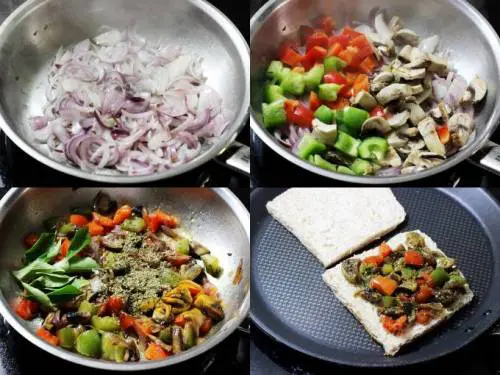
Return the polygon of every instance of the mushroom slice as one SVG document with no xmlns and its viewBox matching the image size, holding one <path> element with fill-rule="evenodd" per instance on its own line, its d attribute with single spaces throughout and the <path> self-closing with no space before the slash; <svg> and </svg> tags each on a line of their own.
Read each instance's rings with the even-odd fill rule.
<svg viewBox="0 0 500 375">
<path fill-rule="evenodd" d="M 425 53 L 434 53 L 436 50 L 440 40 L 439 36 L 435 35 L 424 39 L 420 42 L 419 48 Z"/>
<path fill-rule="evenodd" d="M 407 103 L 406 107 L 410 112 L 410 122 L 415 126 L 419 124 L 426 116 L 425 112 L 419 104 L 413 103 Z"/>
<path fill-rule="evenodd" d="M 446 158 L 444 155 L 436 154 L 437 153 L 415 150 L 410 153 L 406 159 L 403 164 L 403 168 L 414 166 L 426 169 L 442 164 Z"/>
<path fill-rule="evenodd" d="M 408 143 L 408 139 L 406 138 L 404 138 L 398 135 L 398 133 L 394 131 L 395 132 L 390 133 L 387 138 L 388 144 L 392 147 L 397 148 L 395 149 L 402 147 Z"/>
<path fill-rule="evenodd" d="M 383 159 L 379 161 L 379 165 L 382 167 L 391 167 L 396 168 L 401 166 L 402 162 L 401 158 L 397 152 L 393 147 L 389 146 L 388 151 L 384 159 Z"/>
<path fill-rule="evenodd" d="M 417 59 L 412 61 L 408 63 L 403 65 L 402 67 L 406 69 L 419 69 L 426 68 L 428 64 L 428 62 L 426 59 L 422 58 L 421 59 Z"/>
<path fill-rule="evenodd" d="M 385 119 L 386 118 L 379 116 L 375 116 L 377 117 L 372 117 L 367 119 L 362 125 L 361 134 L 365 134 L 373 130 L 375 130 L 379 133 L 383 135 L 387 134 L 391 129 L 390 125 L 388 123 Z"/>
<path fill-rule="evenodd" d="M 392 38 L 394 34 L 390 28 L 388 26 L 385 20 L 384 13 L 380 12 L 375 16 L 374 23 L 374 27 L 377 33 L 382 39 L 384 42 L 384 44 L 388 45 L 393 44 L 392 39 Z"/>
<path fill-rule="evenodd" d="M 402 66 L 401 67 L 394 69 L 393 72 L 396 79 L 396 80 L 400 80 L 403 79 L 409 81 L 424 79 L 426 74 L 426 69 L 422 68 L 418 69 L 409 69 Z"/>
<path fill-rule="evenodd" d="M 407 125 L 405 125 L 399 129 L 398 130 L 398 134 L 403 135 L 401 136 L 412 138 L 416 137 L 419 133 L 418 128 L 414 127 L 410 127 Z"/>
<path fill-rule="evenodd" d="M 391 128 L 398 128 L 406 124 L 409 119 L 410 116 L 409 111 L 405 110 L 405 111 L 398 113 L 394 115 L 387 121 Z"/>
<path fill-rule="evenodd" d="M 394 33 L 395 33 L 401 30 L 404 26 L 404 24 L 401 18 L 397 16 L 393 16 L 389 22 L 388 26 L 390 30 Z"/>
<path fill-rule="evenodd" d="M 461 104 L 469 104 L 473 103 L 474 98 L 474 94 L 469 87 L 465 92 L 460 101 Z"/>
<path fill-rule="evenodd" d="M 473 102 L 474 104 L 478 103 L 483 100 L 486 95 L 487 91 L 487 86 L 486 82 L 478 77 L 477 77 L 471 82 L 470 87 L 474 93 Z"/>
<path fill-rule="evenodd" d="M 410 167 L 402 168 L 401 170 L 401 174 L 410 174 L 419 172 L 424 170 L 427 168 L 421 167 L 412 166 Z"/>
<path fill-rule="evenodd" d="M 441 103 L 429 111 L 429 113 L 433 119 L 439 123 L 442 123 L 446 121 L 452 113 L 451 109 L 448 105 L 444 103 Z"/>
<path fill-rule="evenodd" d="M 418 129 L 423 138 L 426 145 L 429 150 L 433 153 L 441 155 L 445 155 L 446 152 L 445 147 L 441 142 L 436 130 L 436 124 L 432 117 L 428 116 L 421 121 L 418 125 Z"/>
<path fill-rule="evenodd" d="M 407 43 L 400 51 L 398 55 L 401 58 L 408 62 L 423 61 L 425 62 L 427 59 L 426 55 L 419 49 L 408 44 Z"/>
<path fill-rule="evenodd" d="M 426 88 L 417 96 L 416 97 L 416 103 L 419 104 L 423 103 L 424 102 L 432 96 L 432 88 Z"/>
<path fill-rule="evenodd" d="M 378 92 L 392 83 L 393 83 L 395 78 L 393 73 L 391 72 L 382 72 L 377 75 L 373 79 L 371 84 L 371 88 L 372 92 Z"/>
<path fill-rule="evenodd" d="M 405 98 L 412 95 L 412 91 L 411 86 L 404 84 L 395 83 L 383 88 L 376 96 L 377 101 L 384 106 L 392 101 L 402 98 Z"/>
<path fill-rule="evenodd" d="M 377 105 L 378 104 L 375 98 L 369 93 L 365 91 L 362 91 L 357 94 L 352 103 L 353 105 L 362 107 L 362 108 L 367 110 L 368 111 L 372 111 Z"/>
<path fill-rule="evenodd" d="M 420 38 L 414 31 L 407 29 L 402 29 L 393 34 L 393 40 L 396 44 L 401 45 L 410 45 L 415 47 L 419 45 L 420 39 Z"/>
<path fill-rule="evenodd" d="M 425 146 L 425 142 L 421 139 L 420 139 L 416 141 L 410 141 L 405 145 L 401 147 L 397 148 L 397 150 L 403 154 L 409 154 L 414 151 L 417 150 L 421 150 L 426 147 Z"/>
<path fill-rule="evenodd" d="M 449 119 L 448 124 L 448 128 L 450 132 L 451 140 L 453 145 L 457 147 L 463 147 L 467 142 L 474 128 L 473 120 L 469 114 L 465 113 L 456 113 Z"/>
<path fill-rule="evenodd" d="M 428 59 L 430 63 L 428 70 L 430 72 L 435 73 L 440 76 L 446 76 L 448 72 L 448 62 L 447 60 L 432 54 L 428 54 Z"/>
<path fill-rule="evenodd" d="M 313 119 L 312 124 L 313 130 L 313 134 L 322 142 L 327 145 L 334 146 L 337 135 L 337 125 L 326 124 L 317 119 Z"/>
<path fill-rule="evenodd" d="M 412 96 L 414 96 L 420 94 L 424 92 L 424 89 L 422 85 L 420 84 L 416 85 L 412 85 L 410 86 L 412 91 Z"/>
</svg>

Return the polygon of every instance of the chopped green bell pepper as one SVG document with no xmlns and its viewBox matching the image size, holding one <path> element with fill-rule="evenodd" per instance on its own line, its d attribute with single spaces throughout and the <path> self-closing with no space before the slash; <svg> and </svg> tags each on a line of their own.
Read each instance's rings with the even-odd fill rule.
<svg viewBox="0 0 500 375">
<path fill-rule="evenodd" d="M 284 67 L 281 61 L 272 61 L 269 65 L 266 71 L 266 75 L 268 78 L 280 81 L 280 74 L 281 74 Z"/>
<path fill-rule="evenodd" d="M 337 165 L 331 163 L 321 157 L 320 155 L 316 154 L 315 155 L 311 155 L 313 158 L 313 164 L 323 169 L 328 170 L 333 172 L 337 172 Z"/>
<path fill-rule="evenodd" d="M 358 156 L 358 148 L 361 141 L 354 138 L 347 134 L 343 132 L 339 131 L 338 136 L 337 142 L 335 143 L 335 147 L 337 150 L 342 152 L 355 158 Z"/>
<path fill-rule="evenodd" d="M 283 95 L 283 90 L 280 86 L 274 85 L 266 85 L 264 89 L 264 98 L 267 103 L 271 103 L 278 100 L 285 99 L 287 98 Z"/>
<path fill-rule="evenodd" d="M 179 239 L 176 244 L 176 252 L 186 255 L 189 255 L 190 249 L 190 242 L 188 239 L 185 238 Z"/>
<path fill-rule="evenodd" d="M 280 126 L 286 124 L 287 118 L 286 112 L 284 106 L 284 100 L 279 100 L 269 104 L 262 103 L 262 110 L 264 126 L 267 128 L 272 128 Z"/>
<path fill-rule="evenodd" d="M 355 137 L 359 136 L 363 123 L 369 118 L 369 114 L 367 111 L 353 107 L 346 107 L 338 114 L 340 123 L 349 129 L 348 133 Z"/>
<path fill-rule="evenodd" d="M 77 337 L 76 342 L 76 348 L 77 352 L 85 356 L 90 357 L 96 358 L 100 357 L 101 351 L 101 338 L 99 333 L 95 329 L 91 329 L 82 333 Z"/>
<path fill-rule="evenodd" d="M 68 327 L 61 328 L 61 329 L 57 331 L 57 337 L 59 338 L 60 346 L 66 349 L 73 349 L 75 342 L 75 333 L 73 328 L 68 326 Z"/>
<path fill-rule="evenodd" d="M 142 232 L 146 227 L 146 223 L 142 217 L 132 217 L 134 218 L 126 219 L 121 225 L 121 229 L 131 232 L 138 233 Z"/>
<path fill-rule="evenodd" d="M 365 160 L 357 158 L 354 161 L 350 167 L 353 172 L 357 175 L 363 176 L 372 174 L 373 170 L 371 163 Z"/>
<path fill-rule="evenodd" d="M 364 159 L 369 160 L 380 161 L 384 159 L 388 151 L 388 142 L 385 138 L 379 137 L 369 137 L 364 140 L 359 147 L 359 156 Z"/>
<path fill-rule="evenodd" d="M 129 347 L 125 340 L 118 335 L 107 332 L 102 335 L 101 346 L 102 358 L 107 360 L 114 361 L 120 363 L 125 361 L 125 357 Z"/>
<path fill-rule="evenodd" d="M 355 175 L 355 172 L 354 172 L 349 168 L 348 167 L 339 165 L 337 169 L 337 173 L 352 175 Z"/>
<path fill-rule="evenodd" d="M 467 282 L 465 278 L 459 275 L 454 274 L 450 274 L 449 276 L 449 280 L 446 282 L 445 287 L 448 288 L 461 288 L 466 285 Z"/>
<path fill-rule="evenodd" d="M 449 276 L 447 272 L 442 268 L 436 268 L 435 270 L 431 272 L 431 277 L 435 286 L 441 286 L 449 280 Z"/>
<path fill-rule="evenodd" d="M 88 313 L 92 316 L 96 315 L 98 310 L 97 306 L 94 304 L 86 300 L 85 300 L 81 302 L 78 308 L 78 312 Z"/>
<path fill-rule="evenodd" d="M 215 277 L 219 277 L 221 274 L 223 270 L 217 257 L 214 256 L 210 254 L 206 254 L 206 255 L 201 256 L 201 258 L 206 268 L 207 272 L 211 275 Z"/>
<path fill-rule="evenodd" d="M 115 332 L 120 330 L 120 322 L 118 318 L 109 316 L 99 317 L 94 315 L 91 319 L 91 323 L 93 327 L 97 330 L 111 332 Z"/>
<path fill-rule="evenodd" d="M 337 84 L 331 83 L 324 83 L 326 84 L 321 84 L 317 87 L 319 87 L 318 95 L 321 100 L 332 101 L 336 101 L 337 99 L 337 95 L 340 90 L 342 86 Z"/>
<path fill-rule="evenodd" d="M 383 307 L 387 307 L 386 308 L 394 306 L 396 302 L 396 298 L 391 296 L 383 296 L 382 299 Z"/>
<path fill-rule="evenodd" d="M 334 111 L 333 111 L 328 107 L 324 105 L 322 105 L 314 112 L 314 116 L 322 122 L 326 124 L 331 124 L 333 123 L 334 115 Z"/>
<path fill-rule="evenodd" d="M 325 71 L 323 64 L 317 64 L 312 68 L 311 68 L 308 72 L 304 74 L 304 80 L 306 87 L 307 90 L 314 90 L 320 85 L 324 75 Z"/>
<path fill-rule="evenodd" d="M 343 60 L 335 56 L 329 56 L 324 59 L 324 65 L 326 74 L 327 73 L 334 71 L 340 71 L 346 67 L 347 63 Z"/>
<path fill-rule="evenodd" d="M 387 263 L 382 266 L 382 273 L 385 275 L 387 275 L 393 272 L 394 268 L 392 264 L 388 263 Z"/>
<path fill-rule="evenodd" d="M 69 223 L 65 223 L 59 228 L 58 233 L 65 235 L 69 234 L 71 232 L 75 229 L 75 226 L 73 224 Z"/>
<path fill-rule="evenodd" d="M 326 145 L 325 145 L 312 136 L 308 134 L 306 134 L 299 143 L 297 151 L 299 157 L 304 160 L 307 160 L 310 155 L 317 154 L 326 151 Z"/>
<path fill-rule="evenodd" d="M 406 267 L 401 270 L 402 276 L 403 279 L 407 280 L 412 279 L 416 277 L 416 270 L 413 269 L 409 267 Z"/>
<path fill-rule="evenodd" d="M 289 94 L 297 96 L 301 96 L 305 90 L 305 86 L 304 75 L 300 73 L 296 72 L 292 72 L 286 76 L 281 83 L 281 87 L 285 94 Z"/>
</svg>

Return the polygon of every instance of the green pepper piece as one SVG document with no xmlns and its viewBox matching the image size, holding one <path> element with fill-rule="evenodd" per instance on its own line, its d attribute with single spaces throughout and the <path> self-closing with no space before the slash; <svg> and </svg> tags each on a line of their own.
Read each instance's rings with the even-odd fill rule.
<svg viewBox="0 0 500 375">
<path fill-rule="evenodd" d="M 324 59 L 324 65 L 326 74 L 327 73 L 334 71 L 338 72 L 345 68 L 348 64 L 343 60 L 335 56 L 329 56 Z"/>
<path fill-rule="evenodd" d="M 159 334 L 158 338 L 164 342 L 164 343 L 169 345 L 172 344 L 172 329 L 171 327 L 167 327 L 167 328 L 162 329 Z"/>
<path fill-rule="evenodd" d="M 99 317 L 94 315 L 91 319 L 91 323 L 93 327 L 97 330 L 111 332 L 116 332 L 120 330 L 120 322 L 118 318 L 116 317 L 107 316 L 103 317 Z"/>
<path fill-rule="evenodd" d="M 219 260 L 214 256 L 210 254 L 206 254 L 206 255 L 201 256 L 201 258 L 206 268 L 207 272 L 211 275 L 215 277 L 219 277 L 221 274 L 223 270 L 221 266 L 220 265 Z"/>
<path fill-rule="evenodd" d="M 363 124 L 369 117 L 369 113 L 366 111 L 358 108 L 352 107 L 347 107 L 342 111 L 341 120 L 342 124 L 346 126 L 346 127 L 350 129 L 349 133 L 356 137 L 358 136 L 361 130 Z"/>
<path fill-rule="evenodd" d="M 449 276 L 447 272 L 442 268 L 437 268 L 433 271 L 432 271 L 430 275 L 433 281 L 434 285 L 435 285 L 439 287 L 441 286 L 449 280 Z"/>
<path fill-rule="evenodd" d="M 42 233 L 39 238 L 36 242 L 30 249 L 25 252 L 25 257 L 27 264 L 33 261 L 48 251 L 51 246 L 54 242 L 55 238 L 55 233 Z"/>
<path fill-rule="evenodd" d="M 57 337 L 59 338 L 60 346 L 66 349 L 73 349 L 75 342 L 75 333 L 73 328 L 68 326 L 60 329 L 57 332 Z"/>
<path fill-rule="evenodd" d="M 176 252 L 186 255 L 189 255 L 190 251 L 190 242 L 188 239 L 184 238 L 177 241 L 176 248 Z"/>
<path fill-rule="evenodd" d="M 382 299 L 383 307 L 388 308 L 394 306 L 396 302 L 396 298 L 391 296 L 383 296 Z"/>
<path fill-rule="evenodd" d="M 125 356 L 127 352 L 128 348 L 126 341 L 117 335 L 107 332 L 102 335 L 101 346 L 102 358 L 107 360 L 114 361 L 120 363 L 125 361 Z"/>
<path fill-rule="evenodd" d="M 176 287 L 178 283 L 182 280 L 181 276 L 176 272 L 173 270 L 167 268 L 164 272 L 161 279 L 162 284 L 166 284 L 172 287 L 172 288 Z"/>
<path fill-rule="evenodd" d="M 284 100 L 279 100 L 269 104 L 262 103 L 262 110 L 264 125 L 268 129 L 283 125 L 287 123 L 287 117 L 286 112 L 284 106 Z"/>
<path fill-rule="evenodd" d="M 64 235 L 66 235 L 73 231 L 75 228 L 75 226 L 73 224 L 69 223 L 65 223 L 58 229 L 58 233 Z"/>
<path fill-rule="evenodd" d="M 317 64 L 307 72 L 304 75 L 304 80 L 306 87 L 307 90 L 314 90 L 320 85 L 322 80 L 325 73 L 325 70 L 323 64 Z"/>
<path fill-rule="evenodd" d="M 276 79 L 277 77 L 278 82 L 283 82 L 292 72 L 291 68 L 285 67 L 281 70 L 282 71 L 278 73 Z"/>
<path fill-rule="evenodd" d="M 340 90 L 342 87 L 342 85 L 340 85 L 332 83 L 327 83 L 325 84 L 321 84 L 317 87 L 319 87 L 318 95 L 321 100 L 332 101 L 336 101 L 337 99 L 337 95 Z"/>
<path fill-rule="evenodd" d="M 333 172 L 337 172 L 337 165 L 331 163 L 321 157 L 320 155 L 316 154 L 315 155 L 311 155 L 313 158 L 313 164 L 323 169 L 328 170 Z"/>
<path fill-rule="evenodd" d="M 416 270 L 413 269 L 408 267 L 406 267 L 401 270 L 401 271 L 403 279 L 408 280 L 408 279 L 412 279 L 416 277 Z"/>
<path fill-rule="evenodd" d="M 358 158 L 354 160 L 354 161 L 350 167 L 353 172 L 357 175 L 362 176 L 369 175 L 373 174 L 373 168 L 370 162 Z"/>
<path fill-rule="evenodd" d="M 382 273 L 385 275 L 387 275 L 393 272 L 394 268 L 392 264 L 388 263 L 387 263 L 383 265 L 382 269 Z"/>
<path fill-rule="evenodd" d="M 309 134 L 306 134 L 299 143 L 298 148 L 298 156 L 302 159 L 307 160 L 310 155 L 317 154 L 326 151 L 326 146 L 321 142 Z"/>
<path fill-rule="evenodd" d="M 359 147 L 359 156 L 364 159 L 369 160 L 380 161 L 384 159 L 388 151 L 388 142 L 385 138 L 379 137 L 369 137 L 364 140 Z"/>
<path fill-rule="evenodd" d="M 339 131 L 337 140 L 334 147 L 338 150 L 355 158 L 358 156 L 358 148 L 361 141 L 358 140 L 343 132 Z"/>
<path fill-rule="evenodd" d="M 467 282 L 465 278 L 459 275 L 454 274 L 450 274 L 449 276 L 449 280 L 445 283 L 444 287 L 447 288 L 451 289 L 456 288 L 461 288 L 465 286 Z"/>
<path fill-rule="evenodd" d="M 89 313 L 91 317 L 92 316 L 96 315 L 98 310 L 98 307 L 94 304 L 86 300 L 85 300 L 81 302 L 78 308 L 78 312 Z"/>
<path fill-rule="evenodd" d="M 314 112 L 314 116 L 322 122 L 326 124 L 332 124 L 334 119 L 334 111 L 333 111 L 328 107 L 324 105 L 322 105 Z"/>
<path fill-rule="evenodd" d="M 283 90 L 280 86 L 274 85 L 269 85 L 269 84 L 265 86 L 264 91 L 264 98 L 267 103 L 271 103 L 278 100 L 285 99 L 287 98 L 283 95 Z"/>
<path fill-rule="evenodd" d="M 132 217 L 134 218 L 126 219 L 121 225 L 121 229 L 131 232 L 135 233 L 139 233 L 143 231 L 146 227 L 146 223 L 142 217 Z"/>
<path fill-rule="evenodd" d="M 337 169 L 337 173 L 345 174 L 350 175 L 355 175 L 355 172 L 354 172 L 349 168 L 345 166 L 339 165 Z"/>
<path fill-rule="evenodd" d="M 196 338 L 197 340 L 196 330 L 192 322 L 186 322 L 182 332 L 183 344 L 183 350 L 187 350 L 196 345 Z"/>
<path fill-rule="evenodd" d="M 77 352 L 85 356 L 90 357 L 96 358 L 100 357 L 101 353 L 101 338 L 99 334 L 96 330 L 92 329 L 82 333 L 77 337 L 76 342 L 76 348 Z"/>
<path fill-rule="evenodd" d="M 266 71 L 266 76 L 271 79 L 279 81 L 280 79 L 280 75 L 284 67 L 282 62 L 280 61 L 272 61 L 269 65 Z"/>
<path fill-rule="evenodd" d="M 305 86 L 304 75 L 300 73 L 296 72 L 292 72 L 286 76 L 281 83 L 281 87 L 286 95 L 287 94 L 298 96 L 301 96 L 305 90 Z"/>
</svg>

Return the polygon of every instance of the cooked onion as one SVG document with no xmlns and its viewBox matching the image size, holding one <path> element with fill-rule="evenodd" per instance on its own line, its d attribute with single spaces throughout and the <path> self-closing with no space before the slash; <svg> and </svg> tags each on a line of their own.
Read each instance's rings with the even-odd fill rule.
<svg viewBox="0 0 500 375">
<path fill-rule="evenodd" d="M 222 111 L 222 99 L 215 90 L 205 84 L 201 58 L 183 53 L 180 47 L 173 47 L 160 43 L 150 43 L 130 30 L 120 31 L 112 29 L 91 40 L 85 40 L 68 49 L 60 49 L 55 56 L 48 79 L 49 85 L 46 91 L 47 103 L 43 109 L 44 115 L 31 118 L 31 125 L 34 139 L 38 142 L 47 144 L 52 156 L 58 160 L 66 160 L 84 170 L 102 174 L 123 173 L 130 175 L 145 175 L 168 169 L 190 161 L 200 154 L 203 143 L 211 144 L 213 139 L 222 135 L 228 124 Z"/>
</svg>

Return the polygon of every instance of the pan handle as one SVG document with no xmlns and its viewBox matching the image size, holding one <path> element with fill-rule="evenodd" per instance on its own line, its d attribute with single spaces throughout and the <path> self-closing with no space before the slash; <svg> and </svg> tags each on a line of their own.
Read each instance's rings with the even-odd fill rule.
<svg viewBox="0 0 500 375">
<path fill-rule="evenodd" d="M 220 164 L 227 167 L 249 176 L 250 174 L 250 147 L 236 141 L 231 144 L 220 154 L 215 158 L 215 161 Z"/>
<path fill-rule="evenodd" d="M 500 175 L 500 145 L 491 141 L 489 141 L 481 150 L 470 158 L 469 161 L 474 164 L 498 175 Z"/>
</svg>

